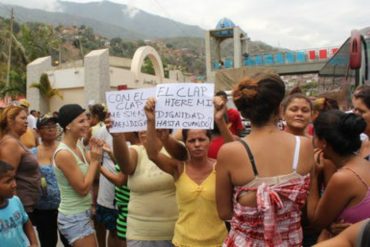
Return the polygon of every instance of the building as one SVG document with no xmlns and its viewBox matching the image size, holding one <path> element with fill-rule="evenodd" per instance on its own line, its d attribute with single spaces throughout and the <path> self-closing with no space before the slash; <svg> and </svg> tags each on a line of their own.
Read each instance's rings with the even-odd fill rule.
<svg viewBox="0 0 370 247">
<path fill-rule="evenodd" d="M 43 113 L 54 111 L 59 109 L 63 104 L 70 103 L 76 103 L 86 107 L 88 104 L 101 103 L 105 102 L 105 92 L 115 90 L 119 87 L 124 88 L 139 88 L 152 87 L 159 83 L 178 82 L 184 82 L 185 78 L 181 72 L 176 70 L 169 71 L 169 78 L 165 78 L 163 66 L 160 56 L 155 49 L 149 46 L 144 46 L 137 49 L 132 59 L 115 57 L 110 57 L 108 49 L 96 50 L 92 51 L 84 57 L 84 61 L 78 61 L 53 67 L 50 56 L 39 58 L 27 65 L 27 98 L 30 102 L 33 109 L 39 110 Z M 52 87 L 61 91 L 63 98 L 55 97 L 48 99 L 44 98 L 36 88 L 29 88 L 32 83 L 38 83 L 43 72 L 47 74 Z M 155 71 L 155 75 L 145 74 L 141 71 L 145 58 L 149 58 L 153 65 Z"/>
</svg>

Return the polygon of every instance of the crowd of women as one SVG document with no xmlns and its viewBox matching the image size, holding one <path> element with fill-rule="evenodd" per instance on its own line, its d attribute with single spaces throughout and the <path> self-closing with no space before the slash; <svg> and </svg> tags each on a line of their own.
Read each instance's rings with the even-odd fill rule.
<svg viewBox="0 0 370 247">
<path fill-rule="evenodd" d="M 278 75 L 267 73 L 256 73 L 241 80 L 234 88 L 232 98 L 241 115 L 251 121 L 251 133 L 245 137 L 237 136 L 235 131 L 231 131 L 227 114 L 226 99 L 220 94 L 214 98 L 214 109 L 215 130 L 187 129 L 175 131 L 155 128 L 155 99 L 149 97 L 144 108 L 147 119 L 147 130 L 133 133 L 109 133 L 112 122 L 104 106 L 99 104 L 90 107 L 89 114 L 80 105 L 68 104 L 60 108 L 58 118 L 46 115 L 38 118 L 36 128 L 41 144 L 30 149 L 20 141 L 27 129 L 27 109 L 20 106 L 9 106 L 2 112 L 0 122 L 0 160 L 14 167 L 17 186 L 16 191 L 32 223 L 36 227 L 41 246 L 56 246 L 59 232 L 59 237 L 65 246 L 127 246 L 131 247 L 188 246 L 313 246 L 370 246 L 370 142 L 370 86 L 363 86 L 355 90 L 352 98 L 353 112 L 342 112 L 334 101 L 326 98 L 311 99 L 300 93 L 286 94 L 284 83 Z M 62 137 L 59 142 L 57 126 L 62 129 Z M 278 126 L 279 121 L 284 123 L 283 129 Z"/>
</svg>

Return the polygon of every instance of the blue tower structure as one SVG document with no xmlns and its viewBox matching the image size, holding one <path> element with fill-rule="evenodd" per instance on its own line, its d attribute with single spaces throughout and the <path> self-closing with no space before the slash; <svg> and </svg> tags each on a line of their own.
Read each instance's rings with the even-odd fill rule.
<svg viewBox="0 0 370 247">
<path fill-rule="evenodd" d="M 207 81 L 214 81 L 215 71 L 223 69 L 239 68 L 243 66 L 243 56 L 246 56 L 248 53 L 248 41 L 250 40 L 245 32 L 240 29 L 233 21 L 227 18 L 223 18 L 218 21 L 215 29 L 207 32 L 205 36 L 206 59 L 207 77 Z M 233 57 L 221 57 L 221 43 L 228 39 L 233 39 Z"/>
</svg>

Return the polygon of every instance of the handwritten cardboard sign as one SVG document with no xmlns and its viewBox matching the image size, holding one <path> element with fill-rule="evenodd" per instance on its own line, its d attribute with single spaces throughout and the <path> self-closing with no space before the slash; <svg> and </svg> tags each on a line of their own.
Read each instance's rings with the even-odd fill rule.
<svg viewBox="0 0 370 247">
<path fill-rule="evenodd" d="M 159 84 L 156 88 L 156 97 L 157 101 L 156 106 L 156 129 L 213 129 L 214 117 L 214 108 L 212 103 L 214 94 L 214 84 L 181 83 L 173 83 L 171 84 Z"/>
<path fill-rule="evenodd" d="M 155 88 L 145 88 L 141 89 L 134 89 L 130 90 L 118 91 L 106 92 L 106 97 L 107 105 L 113 121 L 113 125 L 110 132 L 115 133 L 129 132 L 146 130 L 147 124 L 146 116 L 144 111 L 144 107 L 147 99 L 155 96 Z"/>
</svg>

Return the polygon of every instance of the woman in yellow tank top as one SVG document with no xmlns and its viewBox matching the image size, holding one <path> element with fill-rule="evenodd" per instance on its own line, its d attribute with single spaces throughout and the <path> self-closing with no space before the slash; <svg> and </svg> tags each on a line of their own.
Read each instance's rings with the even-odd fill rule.
<svg viewBox="0 0 370 247">
<path fill-rule="evenodd" d="M 208 149 L 211 135 L 209 130 L 205 130 L 192 129 L 182 131 L 183 140 L 188 151 L 190 158 L 187 162 L 181 162 L 177 160 L 161 154 L 160 151 L 156 145 L 148 145 L 147 153 L 149 157 L 159 168 L 173 176 L 176 188 L 176 199 L 179 211 L 179 217 L 175 226 L 174 236 L 172 241 L 175 246 L 210 247 L 221 246 L 227 234 L 226 226 L 222 220 L 218 216 L 215 199 L 215 187 L 216 179 L 214 165 L 215 167 L 216 160 L 208 158 Z M 168 130 L 155 131 L 155 118 L 154 113 L 155 103 L 154 99 L 149 99 L 146 104 L 145 109 L 148 122 L 147 141 L 154 143 L 157 136 L 164 144 L 170 136 Z M 223 119 L 223 114 L 225 110 L 223 104 L 218 113 L 221 117 L 216 122 L 221 129 L 227 130 L 227 126 Z M 233 140 L 231 133 L 227 132 L 231 135 L 229 140 Z"/>
</svg>

